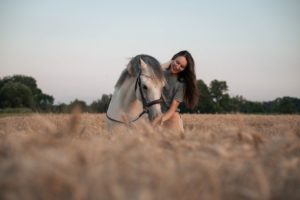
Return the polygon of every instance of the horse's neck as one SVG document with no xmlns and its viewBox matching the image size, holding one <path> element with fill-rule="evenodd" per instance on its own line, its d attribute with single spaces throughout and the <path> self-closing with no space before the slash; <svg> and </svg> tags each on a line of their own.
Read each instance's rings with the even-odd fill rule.
<svg viewBox="0 0 300 200">
<path fill-rule="evenodd" d="M 135 81 L 133 78 L 125 81 L 120 88 L 115 89 L 114 93 L 113 93 L 111 101 L 109 107 L 107 111 L 107 114 L 114 119 L 121 121 L 127 120 L 129 121 L 134 119 L 135 118 L 142 112 L 143 108 L 141 102 L 136 99 L 135 92 Z"/>
</svg>

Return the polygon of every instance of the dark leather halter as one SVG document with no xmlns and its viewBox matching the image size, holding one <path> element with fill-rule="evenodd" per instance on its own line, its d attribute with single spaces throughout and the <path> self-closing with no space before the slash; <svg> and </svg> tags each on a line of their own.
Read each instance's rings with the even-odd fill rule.
<svg viewBox="0 0 300 200">
<path fill-rule="evenodd" d="M 147 75 L 143 74 L 140 72 L 135 83 L 135 92 L 139 87 L 139 91 L 140 93 L 143 106 L 143 110 L 135 119 L 128 122 L 127 123 L 125 122 L 114 119 L 108 116 L 107 111 L 106 113 L 106 117 L 110 120 L 119 123 L 124 124 L 128 124 L 132 123 L 136 121 L 143 115 L 146 113 L 149 113 L 149 108 L 153 105 L 158 104 L 163 102 L 163 98 L 162 97 L 159 99 L 148 102 L 147 101 L 144 94 L 142 90 L 141 80 L 141 76 L 143 76 L 150 77 Z"/>
</svg>

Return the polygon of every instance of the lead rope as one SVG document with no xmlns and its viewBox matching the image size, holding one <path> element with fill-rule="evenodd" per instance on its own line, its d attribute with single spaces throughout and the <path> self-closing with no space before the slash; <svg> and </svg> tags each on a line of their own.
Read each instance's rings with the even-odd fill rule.
<svg viewBox="0 0 300 200">
<path fill-rule="evenodd" d="M 136 121 L 146 113 L 148 113 L 148 111 L 147 110 L 143 110 L 136 119 L 129 121 L 128 123 L 114 119 L 108 116 L 107 112 L 106 111 L 106 116 L 109 120 L 119 123 L 127 125 L 132 123 Z"/>
</svg>

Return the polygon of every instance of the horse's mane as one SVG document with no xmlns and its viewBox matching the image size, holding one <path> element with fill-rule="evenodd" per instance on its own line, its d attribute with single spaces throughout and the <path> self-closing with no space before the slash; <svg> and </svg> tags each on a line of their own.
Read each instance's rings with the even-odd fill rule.
<svg viewBox="0 0 300 200">
<path fill-rule="evenodd" d="M 124 82 L 125 80 L 131 76 L 137 77 L 139 75 L 140 71 L 140 59 L 142 59 L 152 70 L 154 74 L 154 75 L 158 80 L 159 81 L 163 82 L 164 81 L 164 77 L 160 63 L 153 57 L 148 55 L 142 54 L 141 54 L 134 57 L 129 61 L 128 66 L 130 66 L 132 75 L 131 73 L 130 75 L 127 69 L 124 69 L 115 86 L 115 88 L 119 88 Z"/>
<path fill-rule="evenodd" d="M 124 69 L 121 74 L 115 86 L 115 88 L 119 88 L 124 82 L 127 78 L 128 76 L 129 78 L 129 74 L 127 70 L 128 69 Z"/>
</svg>

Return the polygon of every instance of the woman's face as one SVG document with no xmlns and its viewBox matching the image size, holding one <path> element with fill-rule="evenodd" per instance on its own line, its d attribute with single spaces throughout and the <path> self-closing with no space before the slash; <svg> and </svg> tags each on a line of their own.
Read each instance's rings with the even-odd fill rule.
<svg viewBox="0 0 300 200">
<path fill-rule="evenodd" d="M 177 74 L 181 72 L 186 68 L 188 63 L 187 62 L 186 58 L 183 56 L 179 56 L 177 57 L 173 60 L 172 61 L 170 65 L 170 72 L 173 74 Z"/>
</svg>

